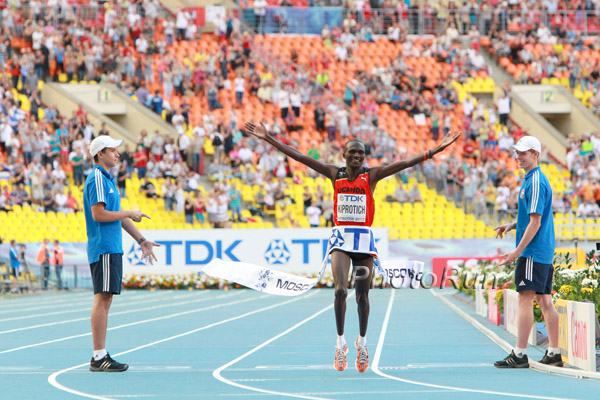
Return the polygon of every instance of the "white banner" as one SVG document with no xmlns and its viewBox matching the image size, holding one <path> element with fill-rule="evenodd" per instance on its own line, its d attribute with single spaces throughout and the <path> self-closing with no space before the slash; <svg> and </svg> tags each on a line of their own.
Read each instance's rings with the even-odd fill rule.
<svg viewBox="0 0 600 400">
<path fill-rule="evenodd" d="M 424 263 L 419 261 L 411 261 L 403 259 L 382 259 L 381 262 L 382 268 L 386 271 L 390 285 L 394 288 L 409 288 L 416 289 L 420 288 L 422 276 L 423 278 Z"/>
<path fill-rule="evenodd" d="M 224 261 L 220 259 L 215 260 L 202 268 L 202 272 L 213 277 L 235 282 L 252 289 L 271 294 L 287 296 L 299 295 L 311 289 L 322 277 L 327 267 L 329 256 L 333 250 L 340 250 L 347 253 L 355 253 L 377 255 L 374 234 L 368 227 L 356 226 L 340 226 L 332 229 L 328 242 L 328 248 L 316 278 L 306 278 L 286 273 L 274 268 L 236 261 Z M 378 258 L 375 258 L 373 266 L 386 281 L 388 277 L 394 275 L 393 271 L 383 270 Z M 369 276 L 363 271 L 359 274 L 357 269 L 355 279 L 359 280 L 359 275 L 365 277 Z"/>
<path fill-rule="evenodd" d="M 476 287 L 475 290 L 475 301 L 476 313 L 481 316 L 487 319 L 488 307 L 484 297 L 484 292 L 486 289 L 480 287 Z"/>
<path fill-rule="evenodd" d="M 154 230 L 141 232 L 147 238 L 162 245 L 153 249 L 159 261 L 151 265 L 142 260 L 141 248 L 129 235 L 123 234 L 123 248 L 124 252 L 123 263 L 125 274 L 183 274 L 196 273 L 213 260 L 219 258 L 225 261 L 239 261 L 275 269 L 284 272 L 296 274 L 315 273 L 319 271 L 328 246 L 328 240 L 332 231 L 327 228 L 305 229 L 258 229 L 254 230 L 238 229 L 186 230 Z M 373 228 L 376 246 L 381 259 L 386 259 L 388 255 L 389 243 L 387 228 Z"/>
<path fill-rule="evenodd" d="M 587 303 L 568 301 L 567 305 L 568 319 L 568 356 L 569 364 L 589 371 L 596 371 L 595 327 L 595 308 L 593 303 Z"/>
<path fill-rule="evenodd" d="M 518 322 L 519 304 L 518 293 L 514 290 L 508 289 L 504 289 L 504 321 L 505 329 L 510 333 L 517 336 L 518 328 Z M 537 335 L 536 324 L 534 323 L 527 342 L 532 345 L 537 345 L 536 339 Z"/>
<path fill-rule="evenodd" d="M 203 268 L 203 272 L 215 278 L 224 279 L 228 281 L 234 282 L 255 290 L 271 294 L 286 296 L 300 295 L 311 289 L 321 278 L 321 272 L 314 278 L 307 278 L 266 268 L 252 264 L 241 262 L 228 262 L 216 259 Z"/>
</svg>

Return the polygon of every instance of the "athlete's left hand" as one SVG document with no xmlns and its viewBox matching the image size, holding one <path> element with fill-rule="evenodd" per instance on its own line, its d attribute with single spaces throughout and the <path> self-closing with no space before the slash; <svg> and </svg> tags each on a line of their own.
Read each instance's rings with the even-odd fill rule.
<svg viewBox="0 0 600 400">
<path fill-rule="evenodd" d="M 462 134 L 462 132 L 459 132 L 452 135 L 448 135 L 444 137 L 440 145 L 441 150 L 443 150 L 449 146 L 457 140 Z"/>
<path fill-rule="evenodd" d="M 146 240 L 142 242 L 141 246 L 143 257 L 142 255 L 142 260 L 149 262 L 152 266 L 154 261 L 157 261 L 157 257 L 155 255 L 153 251 L 153 247 L 160 247 L 160 244 L 147 240 Z"/>
<path fill-rule="evenodd" d="M 512 262 L 516 261 L 519 256 L 519 255 L 516 251 L 516 250 L 511 252 L 500 255 L 504 258 L 499 262 L 500 267 L 501 266 L 508 265 L 514 263 Z"/>
</svg>

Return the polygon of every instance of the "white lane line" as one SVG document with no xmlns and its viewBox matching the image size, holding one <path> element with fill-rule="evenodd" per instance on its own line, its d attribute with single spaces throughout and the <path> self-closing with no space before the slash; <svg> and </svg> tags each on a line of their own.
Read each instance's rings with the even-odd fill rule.
<svg viewBox="0 0 600 400">
<path fill-rule="evenodd" d="M 288 371 L 289 370 L 319 370 L 324 369 L 331 370 L 331 364 L 323 364 L 319 365 L 267 365 L 257 366 L 252 369 L 247 370 L 279 370 L 279 371 L 284 370 Z M 234 370 L 238 371 L 241 369 L 236 369 Z"/>
<path fill-rule="evenodd" d="M 383 370 L 400 370 L 423 369 L 456 368 L 473 368 L 480 367 L 487 368 L 494 367 L 489 363 L 428 363 L 426 364 L 408 364 L 406 365 L 379 367 Z M 297 370 L 331 370 L 331 364 L 303 365 L 293 364 L 295 365 L 262 365 L 252 368 L 244 369 L 247 371 L 260 370 L 267 371 L 279 371 L 286 370 L 284 371 Z M 235 368 L 235 371 L 239 371 L 244 370 Z"/>
<path fill-rule="evenodd" d="M 445 364 L 443 363 L 439 364 L 431 363 L 429 364 L 408 364 L 404 366 L 394 366 L 380 367 L 380 369 L 385 370 L 404 370 L 419 369 L 423 369 L 456 368 L 494 368 L 490 363 L 449 363 Z"/>
<path fill-rule="evenodd" d="M 208 301 L 212 299 L 230 297 L 234 294 L 230 294 L 226 295 L 222 295 L 214 297 L 209 297 L 203 296 L 199 299 L 165 304 L 117 312 L 110 312 L 109 317 L 126 314 L 171 307 L 183 305 Z M 90 315 L 84 317 L 67 320 L 58 321 L 18 328 L 10 329 L 11 330 L 0 331 L 0 335 L 45 327 L 90 320 Z M 120 306 L 127 305 L 140 304 L 137 302 L 136 303 L 122 304 Z M 91 312 L 91 308 L 85 309 Z"/>
<path fill-rule="evenodd" d="M 364 392 L 358 391 L 352 391 L 312 392 L 308 392 L 304 394 L 309 395 L 351 395 L 354 400 L 356 395 L 363 395 L 372 400 L 374 394 L 397 394 L 420 393 L 447 393 L 452 392 L 447 390 L 401 390 L 379 391 L 375 391 L 369 390 Z"/>
<path fill-rule="evenodd" d="M 0 314 L 23 313 L 21 312 L 38 310 L 51 308 L 66 307 L 71 307 L 77 305 L 82 305 L 89 304 L 93 302 L 93 295 L 90 291 L 87 295 L 87 300 L 75 302 L 72 300 L 79 300 L 77 299 L 65 299 L 65 301 L 55 302 L 50 299 L 46 299 L 46 304 L 34 307 L 20 308 L 12 308 L 9 310 L 0 311 Z M 160 293 L 155 296 L 151 295 L 137 296 L 135 300 L 140 300 L 152 297 L 162 296 L 161 297 L 166 296 L 162 293 Z M 9 321 L 14 319 L 8 318 L 6 319 L 0 319 L 0 321 Z"/>
<path fill-rule="evenodd" d="M 434 388 L 451 390 L 455 391 L 486 394 L 511 397 L 515 397 L 550 400 L 564 400 L 564 398 L 542 396 L 513 393 L 473 389 L 444 385 L 440 385 L 405 379 L 387 374 L 380 370 L 379 365 L 382 350 L 384 343 L 395 295 L 395 290 L 392 289 L 382 327 L 375 354 L 371 368 L 374 373 L 383 377 L 409 384 Z"/>
<path fill-rule="evenodd" d="M 454 311 L 497 344 L 507 352 L 509 352 L 514 348 L 510 344 L 503 339 L 494 332 L 469 315 L 443 296 L 432 291 L 432 294 L 443 302 Z M 600 380 L 600 372 L 587 371 L 565 367 L 557 367 L 543 364 L 529 359 L 529 363 L 531 368 L 538 371 L 551 374 L 574 378 Z"/>
<path fill-rule="evenodd" d="M 308 399 L 319 400 L 324 400 L 326 398 L 298 394 L 269 390 L 246 385 L 241 384 L 225 378 L 221 375 L 222 371 L 235 364 L 278 339 L 286 335 L 301 326 L 315 318 L 326 311 L 332 308 L 334 304 L 331 304 L 303 320 L 277 335 L 271 338 L 247 352 L 213 371 L 213 377 L 224 383 L 244 389 L 257 392 L 288 397 Z M 350 298 L 351 293 L 349 295 Z"/>
<path fill-rule="evenodd" d="M 72 304 L 73 305 L 86 304 L 87 307 L 76 309 L 72 309 L 53 312 L 49 312 L 37 314 L 21 315 L 23 316 L 0 319 L 0 322 L 4 322 L 11 321 L 28 319 L 57 315 L 66 314 L 84 311 L 90 311 L 93 304 L 93 297 L 90 297 L 89 301 L 85 302 Z M 113 307 L 123 307 L 143 303 L 147 303 L 163 301 L 164 296 L 160 296 L 159 298 L 152 298 L 152 296 L 148 296 L 141 299 L 130 300 L 129 302 L 116 302 Z"/>
<path fill-rule="evenodd" d="M 137 325 L 145 323 L 158 321 L 190 314 L 198 312 L 205 311 L 222 307 L 250 301 L 247 299 L 242 299 L 231 302 L 205 307 L 195 309 L 154 318 L 134 322 L 120 325 L 108 328 L 109 331 Z M 36 347 L 77 338 L 79 338 L 91 335 L 91 331 L 83 334 L 75 335 L 47 341 L 26 345 L 11 349 L 0 351 L 0 354 L 9 353 L 22 350 L 29 348 Z"/>
<path fill-rule="evenodd" d="M 57 297 L 53 296 L 43 296 L 37 297 L 33 300 L 29 300 L 22 297 L 17 298 L 21 301 L 12 301 L 0 300 L 0 314 L 11 312 L 18 308 L 25 308 L 43 305 L 51 303 L 59 305 L 70 302 L 83 300 L 88 297 L 91 291 L 87 291 L 83 293 L 74 294 L 70 297 L 66 296 Z"/>
<path fill-rule="evenodd" d="M 149 343 L 114 355 L 116 357 L 159 344 L 186 336 L 221 325 L 256 314 L 278 307 L 311 297 L 316 291 L 301 297 L 297 297 L 286 301 L 268 306 L 245 313 L 203 326 L 199 328 Z M 65 386 L 57 382 L 57 377 L 62 374 L 78 368 L 90 366 L 88 362 L 55 372 L 48 377 L 48 382 L 53 386 L 60 390 L 76 395 L 99 400 L 110 400 L 115 396 L 104 397 L 83 392 Z M 266 298 L 272 295 L 264 295 L 250 300 Z M 249 299 L 245 299 L 241 301 L 247 302 Z"/>
<path fill-rule="evenodd" d="M 86 289 L 75 292 L 70 291 L 66 292 L 41 292 L 39 291 L 31 294 L 14 296 L 10 295 L 7 297 L 0 297 L 0 307 L 9 305 L 9 303 L 14 303 L 18 305 L 25 305 L 38 303 L 50 298 L 54 300 L 59 301 L 87 296 L 91 291 L 91 289 Z"/>
<path fill-rule="evenodd" d="M 77 305 L 81 305 L 90 303 L 89 299 L 93 298 L 89 295 L 88 300 L 82 301 L 78 301 L 74 302 L 73 300 L 77 300 L 79 299 L 74 299 L 70 301 L 66 300 L 63 302 L 53 302 L 50 304 L 51 299 L 45 299 L 47 300 L 45 305 L 41 305 L 33 307 L 19 308 L 13 308 L 6 310 L 0 311 L 0 315 L 19 313 L 54 308 L 71 307 Z"/>
</svg>

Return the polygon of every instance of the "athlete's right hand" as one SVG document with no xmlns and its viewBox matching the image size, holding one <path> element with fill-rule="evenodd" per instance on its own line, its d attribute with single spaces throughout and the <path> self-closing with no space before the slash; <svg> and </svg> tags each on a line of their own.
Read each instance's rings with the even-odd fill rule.
<svg viewBox="0 0 600 400">
<path fill-rule="evenodd" d="M 267 138 L 268 134 L 267 130 L 263 122 L 260 123 L 260 125 L 255 124 L 251 122 L 246 122 L 245 127 L 246 132 L 264 140 L 265 139 Z"/>
<path fill-rule="evenodd" d="M 507 224 L 499 226 L 493 229 L 496 231 L 496 238 L 498 238 L 502 239 L 505 233 L 506 233 L 512 229 L 513 225 L 511 222 L 511 224 Z"/>
<path fill-rule="evenodd" d="M 137 222 L 141 222 L 141 221 L 144 217 L 150 219 L 151 219 L 149 216 L 143 213 L 141 212 L 143 211 L 130 211 L 129 213 L 129 217 L 132 221 Z"/>
</svg>

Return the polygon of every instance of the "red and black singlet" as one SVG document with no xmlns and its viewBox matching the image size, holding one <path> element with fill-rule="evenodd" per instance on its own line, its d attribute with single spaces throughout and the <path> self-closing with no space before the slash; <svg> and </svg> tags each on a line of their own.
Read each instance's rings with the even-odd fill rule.
<svg viewBox="0 0 600 400">
<path fill-rule="evenodd" d="M 344 225 L 371 226 L 373 222 L 375 210 L 375 205 L 369 182 L 369 169 L 363 167 L 356 179 L 350 181 L 345 167 L 341 167 L 337 172 L 334 183 L 334 222 L 336 226 Z"/>
</svg>

